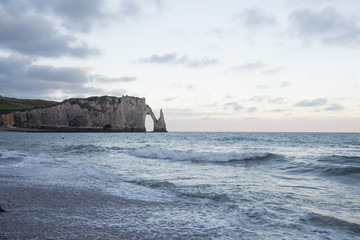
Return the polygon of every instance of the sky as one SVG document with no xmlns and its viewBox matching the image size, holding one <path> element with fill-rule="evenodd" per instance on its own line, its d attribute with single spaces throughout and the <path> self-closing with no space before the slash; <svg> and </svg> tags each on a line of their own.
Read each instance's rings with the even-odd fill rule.
<svg viewBox="0 0 360 240">
<path fill-rule="evenodd" d="M 72 97 L 109 96 L 128 96 L 144 97 L 156 115 L 163 109 L 168 131 L 201 131 L 310 132 L 360 132 L 360 1 L 356 0 L 194 0 L 51 0 L 0 0 L 0 95 L 9 97 L 54 100 L 61 101 Z"/>
</svg>

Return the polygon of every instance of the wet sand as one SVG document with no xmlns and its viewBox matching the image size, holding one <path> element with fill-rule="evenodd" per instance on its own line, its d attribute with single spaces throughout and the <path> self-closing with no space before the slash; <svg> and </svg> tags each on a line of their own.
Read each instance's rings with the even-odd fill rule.
<svg viewBox="0 0 360 240">
<path fill-rule="evenodd" d="M 0 239 L 107 239 L 162 239 L 161 232 L 146 228 L 140 228 L 129 225 L 129 220 L 134 223 L 141 224 L 142 219 L 136 219 L 148 207 L 142 208 L 140 202 L 126 200 L 115 196 L 89 190 L 71 189 L 59 187 L 49 187 L 5 186 L 0 186 L 0 203 L 7 212 L 0 212 Z"/>
<path fill-rule="evenodd" d="M 88 191 L 82 191 L 73 189 L 51 188 L 21 187 L 0 187 L 1 196 L 0 203 L 7 212 L 0 213 L 0 239 L 104 239 L 128 237 L 128 233 L 117 226 L 110 227 L 107 223 L 107 219 L 113 220 L 115 212 L 108 212 L 115 207 L 122 208 L 125 203 L 118 198 Z"/>
</svg>

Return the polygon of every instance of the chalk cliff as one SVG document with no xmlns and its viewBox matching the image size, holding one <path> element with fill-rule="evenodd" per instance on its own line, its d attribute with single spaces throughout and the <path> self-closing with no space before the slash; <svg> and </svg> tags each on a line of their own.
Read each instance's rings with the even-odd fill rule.
<svg viewBox="0 0 360 240">
<path fill-rule="evenodd" d="M 149 106 L 145 102 L 145 98 L 141 98 L 126 96 L 120 98 L 107 96 L 101 96 L 103 97 L 77 98 L 65 100 L 61 103 L 52 107 L 35 109 L 24 111 L 19 111 L 1 115 L 0 120 L 0 125 L 5 126 L 12 126 L 20 128 L 46 129 L 50 130 L 73 131 L 113 131 L 136 132 L 145 132 L 145 121 L 146 115 L 150 115 L 154 122 L 154 132 L 166 132 L 166 126 L 162 109 L 158 120 Z"/>
</svg>

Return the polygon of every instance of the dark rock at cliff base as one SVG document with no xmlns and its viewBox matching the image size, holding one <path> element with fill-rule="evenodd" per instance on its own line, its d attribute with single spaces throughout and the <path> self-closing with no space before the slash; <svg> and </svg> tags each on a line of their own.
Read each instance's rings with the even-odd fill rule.
<svg viewBox="0 0 360 240">
<path fill-rule="evenodd" d="M 12 127 L 58 131 L 104 131 L 145 132 L 145 121 L 146 115 L 150 115 L 154 122 L 154 132 L 167 132 L 163 112 L 161 109 L 159 119 L 157 119 L 149 106 L 145 102 L 145 98 L 132 97 L 128 96 L 118 97 L 103 96 L 102 97 L 74 98 L 65 100 L 61 103 L 50 107 L 34 109 L 26 111 L 18 111 L 0 115 L 0 126 L 8 126 Z"/>
</svg>

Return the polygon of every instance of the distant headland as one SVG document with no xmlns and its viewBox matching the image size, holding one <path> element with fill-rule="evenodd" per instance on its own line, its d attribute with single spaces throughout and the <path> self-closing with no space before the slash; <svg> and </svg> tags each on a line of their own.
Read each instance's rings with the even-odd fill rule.
<svg viewBox="0 0 360 240">
<path fill-rule="evenodd" d="M 9 130 L 32 131 L 96 132 L 146 132 L 145 123 L 146 115 L 150 115 L 154 122 L 154 132 L 167 132 L 163 111 L 160 109 L 160 116 L 157 120 L 152 110 L 145 102 L 145 98 L 141 98 L 129 96 L 116 97 L 110 96 L 97 96 L 86 98 L 72 98 L 59 102 L 41 100 L 9 98 L 0 96 L 0 127 Z"/>
</svg>

